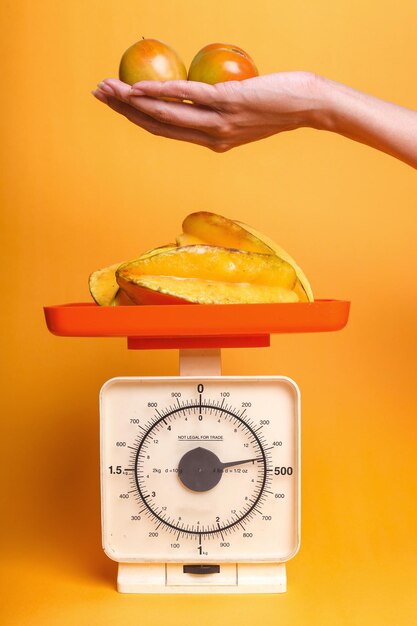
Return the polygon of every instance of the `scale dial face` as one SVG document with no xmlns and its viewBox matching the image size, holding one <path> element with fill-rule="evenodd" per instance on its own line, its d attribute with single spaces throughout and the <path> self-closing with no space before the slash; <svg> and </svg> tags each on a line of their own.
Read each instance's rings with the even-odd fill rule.
<svg viewBox="0 0 417 626">
<path fill-rule="evenodd" d="M 103 386 L 100 397 L 101 419 L 101 464 L 103 545 L 107 555 L 117 561 L 128 562 L 170 561 L 175 562 L 285 561 L 296 553 L 299 543 L 299 393 L 294 381 L 283 377 L 212 377 L 138 378 L 113 378 Z"/>
</svg>

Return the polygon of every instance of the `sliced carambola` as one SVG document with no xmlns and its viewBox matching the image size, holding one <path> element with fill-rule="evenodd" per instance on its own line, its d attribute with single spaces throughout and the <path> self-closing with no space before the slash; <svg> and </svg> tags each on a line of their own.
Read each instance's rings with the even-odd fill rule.
<svg viewBox="0 0 417 626">
<path fill-rule="evenodd" d="M 111 306 L 119 290 L 119 286 L 116 279 L 116 271 L 120 264 L 120 262 L 98 270 L 92 273 L 89 278 L 89 290 L 94 300 L 98 305 L 105 306 Z"/>
<path fill-rule="evenodd" d="M 119 286 L 121 279 L 125 280 L 142 275 L 165 276 L 173 276 L 181 278 L 198 278 L 208 280 L 281 286 L 291 290 L 294 286 L 296 281 L 296 274 L 291 265 L 274 255 L 256 253 L 204 245 L 195 245 L 175 248 L 125 263 L 117 269 L 116 275 Z"/>
<path fill-rule="evenodd" d="M 96 303 L 101 306 L 111 306 L 132 304 L 123 294 L 119 293 L 119 286 L 116 279 L 116 271 L 123 263 L 117 263 L 95 271 L 89 277 L 89 287 L 90 293 Z M 167 245 L 150 250 L 144 253 L 140 258 L 147 258 L 162 251 L 174 248 L 176 244 L 167 244 Z"/>
<path fill-rule="evenodd" d="M 297 275 L 297 282 L 294 288 L 299 297 L 300 301 L 314 301 L 314 296 L 309 281 L 302 270 L 288 253 L 284 249 L 269 238 L 247 225 L 211 212 L 203 211 L 189 214 L 183 222 L 183 232 L 176 238 L 179 246 L 199 243 L 203 243 L 216 246 L 221 246 L 268 254 L 274 254 L 286 261 L 294 268 Z"/>
<path fill-rule="evenodd" d="M 205 280 L 197 278 L 181 278 L 166 276 L 141 275 L 129 281 L 121 280 L 120 284 L 130 300 L 139 305 L 178 304 L 196 303 L 201 304 L 243 304 L 266 303 L 281 303 L 298 302 L 298 297 L 295 292 L 283 287 L 278 286 Z"/>
<path fill-rule="evenodd" d="M 146 258 L 142 258 L 124 264 L 117 269 L 116 276 L 119 285 L 132 301 L 139 304 L 150 303 L 167 302 L 166 296 L 192 302 L 207 303 L 283 302 L 298 301 L 298 296 L 291 291 L 296 281 L 295 271 L 290 265 L 276 256 L 204 245 L 195 245 L 172 249 Z M 148 289 L 154 294 L 147 293 Z"/>
</svg>

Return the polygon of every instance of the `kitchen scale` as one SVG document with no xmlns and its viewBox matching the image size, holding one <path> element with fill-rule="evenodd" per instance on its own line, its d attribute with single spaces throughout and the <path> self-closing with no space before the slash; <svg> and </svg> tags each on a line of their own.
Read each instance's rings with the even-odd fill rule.
<svg viewBox="0 0 417 626">
<path fill-rule="evenodd" d="M 126 336 L 129 349 L 179 349 L 179 377 L 115 377 L 106 382 L 100 392 L 102 536 L 104 552 L 118 563 L 117 591 L 129 593 L 277 593 L 286 591 L 286 562 L 297 553 L 300 542 L 300 392 L 295 382 L 286 376 L 221 376 L 221 347 L 268 347 L 271 333 L 336 331 L 346 326 L 349 313 L 349 301 L 318 300 L 310 303 L 227 305 L 179 305 L 100 307 L 94 304 L 76 304 L 45 307 L 46 324 L 52 333 L 63 336 Z"/>
</svg>

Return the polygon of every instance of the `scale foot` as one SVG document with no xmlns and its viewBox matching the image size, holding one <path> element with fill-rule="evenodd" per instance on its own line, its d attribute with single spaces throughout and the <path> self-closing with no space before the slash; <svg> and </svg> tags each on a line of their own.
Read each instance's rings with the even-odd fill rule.
<svg viewBox="0 0 417 626">
<path fill-rule="evenodd" d="M 212 573 L 205 574 L 185 573 L 183 564 L 151 564 L 119 563 L 117 583 L 117 590 L 122 593 L 164 593 L 168 594 L 189 593 L 213 593 L 222 594 L 281 593 L 286 591 L 286 570 L 285 563 L 252 564 L 222 564 L 218 567 L 214 568 Z"/>
</svg>

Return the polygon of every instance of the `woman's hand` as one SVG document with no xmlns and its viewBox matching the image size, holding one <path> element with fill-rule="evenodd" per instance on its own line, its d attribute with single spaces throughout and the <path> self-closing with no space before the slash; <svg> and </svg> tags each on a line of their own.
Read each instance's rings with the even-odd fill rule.
<svg viewBox="0 0 417 626">
<path fill-rule="evenodd" d="M 242 81 L 232 81 L 211 85 L 190 81 L 143 81 L 130 86 L 115 79 L 104 80 L 93 93 L 96 98 L 152 134 L 202 145 L 217 152 L 224 152 L 238 146 L 265 138 L 281 132 L 306 127 L 334 132 L 387 153 L 417 168 L 417 112 L 363 93 L 347 86 L 307 72 L 287 72 L 260 76 Z"/>
<path fill-rule="evenodd" d="M 234 147 L 271 136 L 277 133 L 316 124 L 315 111 L 318 105 L 316 90 L 316 75 L 305 72 L 290 72 L 266 75 L 241 81 L 232 81 L 212 85 L 189 81 L 171 81 L 167 82 L 145 81 L 136 84 L 132 87 L 115 79 L 105 79 L 93 93 L 101 101 L 136 124 L 153 134 L 198 144 L 219 152 L 224 152 Z"/>
</svg>

